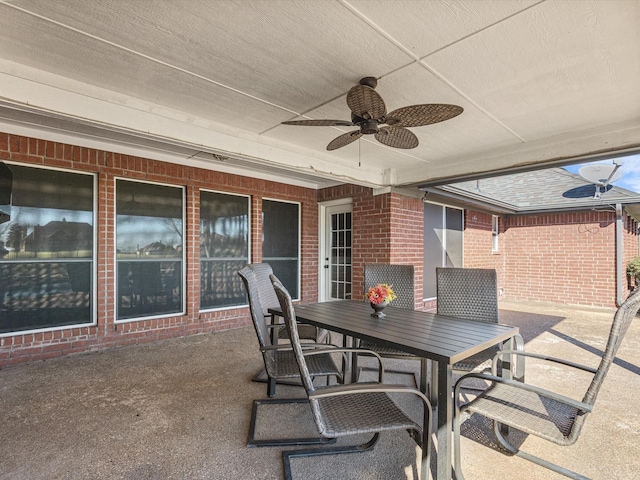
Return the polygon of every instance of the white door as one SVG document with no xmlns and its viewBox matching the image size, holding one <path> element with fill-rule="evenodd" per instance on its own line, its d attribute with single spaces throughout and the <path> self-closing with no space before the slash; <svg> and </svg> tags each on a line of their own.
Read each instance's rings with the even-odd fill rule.
<svg viewBox="0 0 640 480">
<path fill-rule="evenodd" d="M 324 215 L 321 226 L 322 239 L 320 269 L 320 290 L 319 301 L 325 301 L 343 299 L 351 299 L 351 284 L 352 220 L 352 204 L 329 205 L 324 207 Z"/>
</svg>

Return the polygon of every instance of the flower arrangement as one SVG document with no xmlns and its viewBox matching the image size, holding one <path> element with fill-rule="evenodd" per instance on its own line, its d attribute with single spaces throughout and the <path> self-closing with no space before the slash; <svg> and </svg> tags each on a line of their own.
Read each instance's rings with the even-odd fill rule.
<svg viewBox="0 0 640 480">
<path fill-rule="evenodd" d="M 372 304 L 378 305 L 385 302 L 389 303 L 398 297 L 397 296 L 390 285 L 385 283 L 386 284 L 377 284 L 374 286 L 369 288 L 367 292 L 366 297 Z"/>
</svg>

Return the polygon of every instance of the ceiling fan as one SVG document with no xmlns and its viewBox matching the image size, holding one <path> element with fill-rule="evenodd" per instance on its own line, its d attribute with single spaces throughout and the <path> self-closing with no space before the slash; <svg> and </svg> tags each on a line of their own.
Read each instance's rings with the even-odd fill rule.
<svg viewBox="0 0 640 480">
<path fill-rule="evenodd" d="M 316 120 L 298 120 L 281 122 L 286 125 L 313 126 L 356 126 L 360 129 L 338 136 L 327 145 L 327 150 L 335 150 L 350 144 L 364 135 L 371 134 L 382 144 L 396 148 L 409 149 L 417 147 L 419 143 L 418 138 L 406 127 L 414 127 L 432 124 L 448 120 L 461 114 L 463 110 L 461 106 L 446 104 L 422 104 L 403 107 L 387 113 L 385 104 L 380 95 L 375 91 L 378 80 L 374 77 L 365 77 L 360 80 L 359 84 L 351 88 L 347 95 L 347 104 L 351 111 L 351 121 L 322 119 Z"/>
</svg>

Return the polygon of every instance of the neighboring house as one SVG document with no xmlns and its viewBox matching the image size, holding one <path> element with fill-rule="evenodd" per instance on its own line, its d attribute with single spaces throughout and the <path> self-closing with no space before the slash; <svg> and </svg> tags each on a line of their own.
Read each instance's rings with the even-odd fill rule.
<svg viewBox="0 0 640 480">
<path fill-rule="evenodd" d="M 68 222 L 64 219 L 61 221 L 52 221 L 43 226 L 34 226 L 33 231 L 26 236 L 23 240 L 22 250 L 26 252 L 49 252 L 72 251 L 89 250 L 92 248 L 93 232 L 92 226 L 86 223 L 80 222 Z"/>
<path fill-rule="evenodd" d="M 430 201 L 464 208 L 464 266 L 496 268 L 499 274 L 500 291 L 505 298 L 600 306 L 614 306 L 626 296 L 630 286 L 626 274 L 626 266 L 629 260 L 638 254 L 638 220 L 640 216 L 640 194 L 614 186 L 598 187 L 561 168 L 548 169 L 471 181 L 430 188 L 426 197 Z"/>
<path fill-rule="evenodd" d="M 164 244 L 160 241 L 156 241 L 149 244 L 145 246 L 140 249 L 141 255 L 146 255 L 162 257 L 163 256 L 173 256 L 177 255 L 177 251 L 174 247 Z"/>
</svg>

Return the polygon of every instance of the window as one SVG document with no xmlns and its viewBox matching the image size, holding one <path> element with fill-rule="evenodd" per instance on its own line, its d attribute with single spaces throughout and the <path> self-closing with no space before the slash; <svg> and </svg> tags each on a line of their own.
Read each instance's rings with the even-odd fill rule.
<svg viewBox="0 0 640 480">
<path fill-rule="evenodd" d="M 492 215 L 492 252 L 498 252 L 499 248 L 498 240 L 499 238 L 499 217 L 494 215 L 493 217 Z"/>
<path fill-rule="evenodd" d="M 425 202 L 424 207 L 424 286 L 423 295 L 425 299 L 436 297 L 436 282 L 435 267 L 463 267 L 463 211 L 459 209 Z"/>
<path fill-rule="evenodd" d="M 116 180 L 116 239 L 117 293 L 116 320 L 124 320 L 139 317 L 157 316 L 183 313 L 183 188 L 120 180 Z"/>
<path fill-rule="evenodd" d="M 262 203 L 263 220 L 262 225 L 263 236 L 262 241 L 262 248 L 263 262 L 270 264 L 274 273 L 288 290 L 294 299 L 299 299 L 300 257 L 299 249 L 300 227 L 300 205 L 296 203 L 289 203 L 264 199 Z"/>
<path fill-rule="evenodd" d="M 94 234 L 94 187 L 95 177 L 91 175 L 14 165 L 9 165 L 13 175 L 10 216 L 0 226 L 0 334 L 34 330 L 94 324 L 93 304 Z"/>
<path fill-rule="evenodd" d="M 209 309 L 247 304 L 246 294 L 241 280 L 236 272 L 249 262 L 249 197 L 202 191 L 200 195 L 200 309 Z"/>
</svg>

